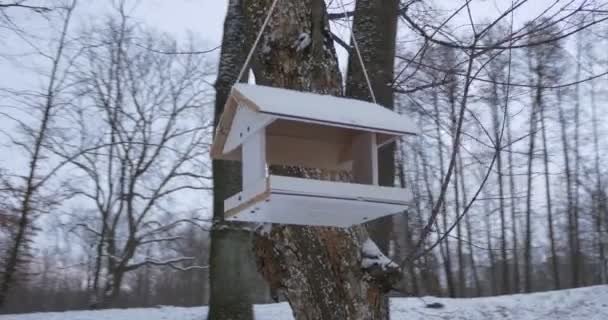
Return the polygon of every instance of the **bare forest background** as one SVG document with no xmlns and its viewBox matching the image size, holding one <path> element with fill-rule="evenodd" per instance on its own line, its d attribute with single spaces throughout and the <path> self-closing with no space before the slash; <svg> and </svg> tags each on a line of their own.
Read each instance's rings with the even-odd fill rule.
<svg viewBox="0 0 608 320">
<path fill-rule="evenodd" d="M 211 284 L 214 276 L 210 273 L 213 173 L 208 153 L 213 131 L 214 115 L 220 50 L 206 45 L 204 33 L 191 35 L 187 41 L 176 39 L 132 18 L 137 1 L 108 1 L 112 9 L 102 18 L 88 23 L 76 22 L 75 14 L 82 3 L 75 1 L 0 1 L 0 62 L 33 75 L 27 85 L 12 85 L 9 74 L 2 74 L 0 97 L 0 313 L 9 313 L 110 307 L 191 306 L 209 304 L 213 299 L 244 300 Z M 399 282 L 388 290 L 390 295 L 471 297 L 561 289 L 608 283 L 608 154 L 608 4 L 601 1 L 546 1 L 531 17 L 519 17 L 530 1 L 520 0 L 487 9 L 489 1 L 457 1 L 453 8 L 426 1 L 396 1 L 398 20 L 394 75 L 388 85 L 395 109 L 415 120 L 422 134 L 399 142 L 391 152 L 396 165 L 388 180 L 413 191 L 415 202 L 410 211 L 374 225 L 369 233 L 384 235 L 374 240 L 387 256 L 401 265 Z M 258 274 L 251 246 L 257 226 L 239 227 L 240 232 L 215 235 L 216 250 L 230 250 L 234 256 L 222 262 L 238 267 L 238 274 L 222 278 L 223 287 L 239 288 L 248 295 L 245 303 L 265 303 L 285 299 Z M 348 27 L 352 13 L 344 12 L 339 1 L 326 1 L 327 17 L 340 55 L 351 51 Z M 225 235 L 249 245 L 239 247 L 226 241 Z M 238 5 L 241 1 L 230 0 L 228 11 Z M 474 13 L 478 6 L 493 14 Z"/>
</svg>

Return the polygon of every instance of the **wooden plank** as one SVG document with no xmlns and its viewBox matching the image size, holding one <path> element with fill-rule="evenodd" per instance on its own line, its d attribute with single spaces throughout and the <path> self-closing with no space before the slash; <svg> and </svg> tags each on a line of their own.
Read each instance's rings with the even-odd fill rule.
<svg viewBox="0 0 608 320">
<path fill-rule="evenodd" d="M 216 127 L 214 139 L 211 148 L 210 153 L 211 159 L 220 159 L 224 153 L 223 154 L 224 145 L 228 136 L 237 107 L 237 103 L 235 99 L 231 96 L 229 96 L 225 105 L 223 112 L 221 116 Z"/>
<path fill-rule="evenodd" d="M 257 112 L 261 112 L 261 109 L 259 105 L 244 94 L 241 92 L 240 88 L 243 88 L 238 84 L 234 85 L 231 91 L 231 96 L 240 104 L 246 106 L 250 108 L 254 111 Z"/>
<path fill-rule="evenodd" d="M 320 198 L 308 197 L 300 195 L 280 194 L 272 193 L 269 197 L 255 203 L 230 216 L 230 220 L 264 223 L 272 223 L 296 225 L 343 227 L 349 227 L 353 225 L 360 224 L 388 215 L 404 212 L 408 206 L 404 204 L 378 203 L 345 199 Z"/>
<path fill-rule="evenodd" d="M 239 105 L 233 118 L 233 119 L 230 131 L 224 145 L 222 153 L 227 154 L 242 145 L 245 140 L 258 131 L 262 130 L 276 119 L 274 117 L 258 113 L 252 110 L 248 107 Z"/>
<path fill-rule="evenodd" d="M 353 180 L 358 183 L 377 185 L 378 183 L 378 153 L 376 141 L 376 133 L 362 133 L 353 139 L 352 148 L 353 170 L 352 168 Z"/>
<path fill-rule="evenodd" d="M 210 153 L 211 159 L 228 159 L 223 157 L 227 153 L 233 151 L 232 149 L 225 153 L 224 149 L 228 136 L 232 129 L 233 122 L 237 109 L 239 105 L 244 106 L 257 113 L 259 113 L 260 109 L 255 103 L 240 93 L 237 87 L 233 86 L 230 95 L 227 99 L 222 115 L 221 115 L 217 125 L 213 142 L 211 148 Z"/>
<path fill-rule="evenodd" d="M 273 193 L 277 193 L 296 194 L 329 198 L 351 199 L 364 201 L 406 204 L 411 204 L 413 199 L 412 192 L 408 189 L 353 183 L 330 181 L 325 181 L 283 176 L 271 175 L 269 177 L 270 187 Z"/>
<path fill-rule="evenodd" d="M 252 185 L 247 189 L 223 201 L 225 210 L 224 217 L 226 218 L 234 215 L 257 203 L 266 199 L 270 196 L 270 188 L 269 183 L 270 183 L 268 178 L 265 178 Z"/>
<path fill-rule="evenodd" d="M 313 180 L 298 178 L 272 175 L 259 181 L 249 188 L 225 201 L 226 212 L 225 216 L 228 220 L 270 223 L 325 226 L 346 227 L 367 222 L 380 217 L 405 211 L 411 204 L 413 199 L 409 190 L 396 188 L 339 182 Z"/>
<path fill-rule="evenodd" d="M 301 138 L 341 144 L 350 144 L 353 137 L 360 133 L 357 131 L 349 128 L 333 127 L 314 123 L 300 122 L 282 119 L 278 119 L 268 126 L 267 131 L 268 135 Z"/>
<path fill-rule="evenodd" d="M 242 148 L 242 160 L 241 164 L 242 168 L 242 173 L 243 189 L 245 190 L 258 181 L 266 177 L 266 137 L 264 128 L 263 128 L 251 134 L 244 142 Z"/>
<path fill-rule="evenodd" d="M 349 159 L 343 159 L 344 148 L 349 148 L 348 144 L 339 144 L 326 141 L 311 140 L 302 138 L 283 136 L 268 136 L 267 147 L 268 163 L 276 165 L 290 165 L 301 166 L 311 168 L 318 168 L 334 170 L 349 170 L 351 165 Z"/>
</svg>

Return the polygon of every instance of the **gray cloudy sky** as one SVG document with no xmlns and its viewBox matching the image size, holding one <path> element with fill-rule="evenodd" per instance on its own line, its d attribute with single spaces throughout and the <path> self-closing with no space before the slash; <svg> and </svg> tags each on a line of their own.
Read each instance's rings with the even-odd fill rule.
<svg viewBox="0 0 608 320">
<path fill-rule="evenodd" d="M 161 30 L 172 34 L 178 37 L 183 37 L 189 31 L 196 33 L 213 45 L 220 44 L 222 33 L 222 27 L 227 5 L 227 1 L 223 0 L 139 0 L 133 15 L 145 23 Z M 111 0 L 101 0 L 97 3 L 109 2 Z"/>
</svg>

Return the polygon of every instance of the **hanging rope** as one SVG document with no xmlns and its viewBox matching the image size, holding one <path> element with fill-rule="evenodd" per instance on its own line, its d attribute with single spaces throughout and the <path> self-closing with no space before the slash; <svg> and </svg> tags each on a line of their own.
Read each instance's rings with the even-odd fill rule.
<svg viewBox="0 0 608 320">
<path fill-rule="evenodd" d="M 357 55 L 368 87 L 373 103 L 377 103 L 376 99 L 366 68 L 355 37 L 353 30 L 354 18 L 353 20 L 353 24 L 348 24 L 349 26 L 351 36 L 355 49 Z M 339 3 L 343 10 L 345 20 L 348 19 L 348 14 L 342 0 L 338 0 Z"/>
<path fill-rule="evenodd" d="M 258 44 L 265 29 L 269 22 L 271 16 L 279 0 L 274 0 L 272 3 L 268 13 L 261 27 L 251 48 L 241 69 L 237 78 L 237 82 L 241 81 L 245 71 L 246 71 L 251 59 L 254 52 Z"/>
</svg>

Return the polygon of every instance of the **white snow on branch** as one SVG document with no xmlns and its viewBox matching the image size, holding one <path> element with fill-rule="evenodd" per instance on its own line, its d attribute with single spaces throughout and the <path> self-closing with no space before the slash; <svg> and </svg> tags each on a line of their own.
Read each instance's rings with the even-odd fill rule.
<svg viewBox="0 0 608 320">
<path fill-rule="evenodd" d="M 362 260 L 361 264 L 364 269 L 368 269 L 374 266 L 378 266 L 382 268 L 382 270 L 386 270 L 389 268 L 396 268 L 399 266 L 383 254 L 377 246 L 372 240 L 368 238 L 362 245 Z"/>
<path fill-rule="evenodd" d="M 271 233 L 272 229 L 272 224 L 270 223 L 262 223 L 257 226 L 256 231 L 259 235 L 263 236 L 267 236 Z"/>
<path fill-rule="evenodd" d="M 134 270 L 142 266 L 146 265 L 163 266 L 167 266 L 174 269 L 184 271 L 195 269 L 207 269 L 209 266 L 200 266 L 192 265 L 194 266 L 183 267 L 176 264 L 187 261 L 191 261 L 195 259 L 194 257 L 178 257 L 169 259 L 161 260 L 147 257 L 145 260 L 140 262 L 131 264 L 126 266 L 125 269 L 130 270 Z"/>
<path fill-rule="evenodd" d="M 302 34 L 301 32 L 297 39 L 292 46 L 292 48 L 295 48 L 297 52 L 299 52 L 305 49 L 311 44 L 312 40 L 309 34 L 304 32 Z"/>
</svg>

